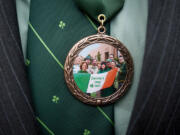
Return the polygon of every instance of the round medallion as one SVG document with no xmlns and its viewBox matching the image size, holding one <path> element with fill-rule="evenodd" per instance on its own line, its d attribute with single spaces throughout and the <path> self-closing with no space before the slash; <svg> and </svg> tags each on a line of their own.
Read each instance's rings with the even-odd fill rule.
<svg viewBox="0 0 180 135">
<path fill-rule="evenodd" d="M 96 106 L 110 104 L 114 102 L 119 99 L 123 95 L 124 95 L 131 83 L 133 75 L 133 61 L 129 52 L 125 46 L 118 40 L 110 36 L 104 34 L 104 30 L 102 33 L 97 34 L 86 37 L 76 43 L 70 51 L 67 57 L 65 62 L 64 71 L 65 79 L 71 93 L 78 99 L 84 103 L 92 105 L 98 105 Z"/>
</svg>

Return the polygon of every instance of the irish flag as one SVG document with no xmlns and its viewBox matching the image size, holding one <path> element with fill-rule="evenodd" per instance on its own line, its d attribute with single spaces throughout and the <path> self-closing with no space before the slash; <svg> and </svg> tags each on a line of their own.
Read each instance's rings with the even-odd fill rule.
<svg viewBox="0 0 180 135">
<path fill-rule="evenodd" d="M 112 86 L 114 82 L 116 76 L 117 70 L 117 68 L 113 69 L 107 72 L 103 73 L 96 74 L 82 73 L 78 73 L 74 74 L 74 78 L 77 85 L 80 89 L 81 90 L 86 93 L 91 93 L 99 91 Z"/>
</svg>

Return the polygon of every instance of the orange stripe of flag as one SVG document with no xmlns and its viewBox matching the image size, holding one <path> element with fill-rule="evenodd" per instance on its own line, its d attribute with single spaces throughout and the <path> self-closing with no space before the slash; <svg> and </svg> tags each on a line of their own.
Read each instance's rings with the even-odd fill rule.
<svg viewBox="0 0 180 135">
<path fill-rule="evenodd" d="M 117 68 L 110 70 L 107 75 L 106 78 L 106 79 L 102 88 L 103 89 L 110 87 L 113 85 L 116 75 L 116 74 L 118 70 Z"/>
</svg>

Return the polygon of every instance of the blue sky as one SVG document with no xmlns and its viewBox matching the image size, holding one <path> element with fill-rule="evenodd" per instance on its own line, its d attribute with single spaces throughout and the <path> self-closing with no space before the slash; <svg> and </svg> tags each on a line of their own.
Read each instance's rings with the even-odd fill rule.
<svg viewBox="0 0 180 135">
<path fill-rule="evenodd" d="M 98 48 L 99 47 L 101 46 L 97 43 L 95 44 L 90 45 L 82 50 L 79 54 L 79 56 L 85 57 L 93 50 Z"/>
</svg>

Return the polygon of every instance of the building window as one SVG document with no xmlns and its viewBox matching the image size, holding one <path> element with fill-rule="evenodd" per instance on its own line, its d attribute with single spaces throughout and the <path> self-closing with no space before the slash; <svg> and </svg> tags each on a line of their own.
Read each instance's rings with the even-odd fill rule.
<svg viewBox="0 0 180 135">
<path fill-rule="evenodd" d="M 109 58 L 109 52 L 105 52 L 105 60 Z"/>
</svg>

